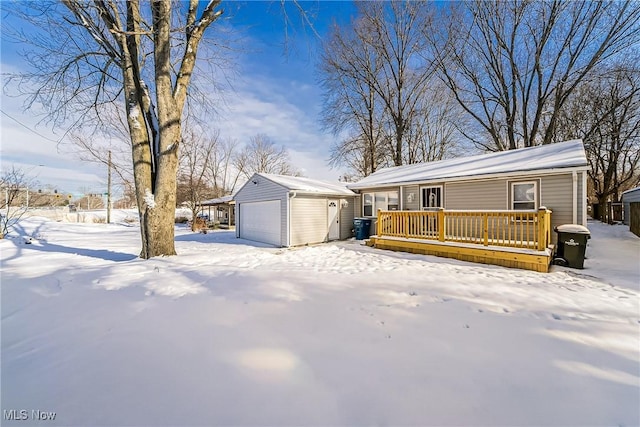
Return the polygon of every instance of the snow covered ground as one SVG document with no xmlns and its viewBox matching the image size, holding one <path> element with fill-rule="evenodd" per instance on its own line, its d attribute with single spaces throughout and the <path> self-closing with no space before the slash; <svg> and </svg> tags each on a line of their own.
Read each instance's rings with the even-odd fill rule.
<svg viewBox="0 0 640 427">
<path fill-rule="evenodd" d="M 135 224 L 63 223 L 35 217 L 24 220 L 14 237 L 0 242 L 1 258 L 2 372 L 2 425 L 32 425 L 36 411 L 55 412 L 55 421 L 42 421 L 42 425 L 601 425 L 640 425 L 640 240 L 623 227 L 590 222 L 591 234 L 584 271 L 558 267 L 546 274 L 373 249 L 352 241 L 280 250 L 235 238 L 232 231 L 196 234 L 180 226 L 176 233 L 178 256 L 139 260 L 139 230 Z M 7 421 L 25 414 L 27 421 Z"/>
</svg>

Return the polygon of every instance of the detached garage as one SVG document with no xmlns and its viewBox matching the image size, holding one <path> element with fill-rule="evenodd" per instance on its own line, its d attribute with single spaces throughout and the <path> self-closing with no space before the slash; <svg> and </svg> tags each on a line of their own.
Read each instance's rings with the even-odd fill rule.
<svg viewBox="0 0 640 427">
<path fill-rule="evenodd" d="M 354 213 L 354 203 L 356 194 L 339 183 L 331 183 L 305 178 L 271 174 L 257 173 L 252 176 L 233 197 L 236 203 L 236 237 L 269 244 L 280 247 L 297 246 L 351 238 Z"/>
</svg>

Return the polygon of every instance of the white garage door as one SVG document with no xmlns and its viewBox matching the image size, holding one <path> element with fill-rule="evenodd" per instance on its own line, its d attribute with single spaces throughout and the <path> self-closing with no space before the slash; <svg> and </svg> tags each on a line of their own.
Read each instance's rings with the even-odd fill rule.
<svg viewBox="0 0 640 427">
<path fill-rule="evenodd" d="M 240 237 L 246 239 L 281 246 L 281 208 L 279 200 L 270 201 L 241 203 L 239 211 L 240 217 L 239 221 L 240 227 Z"/>
</svg>

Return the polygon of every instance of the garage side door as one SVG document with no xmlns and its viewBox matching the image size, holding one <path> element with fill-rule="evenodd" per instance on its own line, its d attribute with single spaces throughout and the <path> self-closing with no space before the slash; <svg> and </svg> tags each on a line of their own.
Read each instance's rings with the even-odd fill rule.
<svg viewBox="0 0 640 427">
<path fill-rule="evenodd" d="M 275 200 L 273 201 L 268 201 L 241 203 L 239 211 L 240 237 L 249 240 L 271 244 L 277 246 L 281 246 L 281 200 Z"/>
</svg>

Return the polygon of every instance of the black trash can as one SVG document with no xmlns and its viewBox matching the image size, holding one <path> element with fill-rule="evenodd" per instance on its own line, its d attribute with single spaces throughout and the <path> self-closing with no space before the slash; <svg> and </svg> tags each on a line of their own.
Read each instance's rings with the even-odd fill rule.
<svg viewBox="0 0 640 427">
<path fill-rule="evenodd" d="M 369 218 L 354 218 L 354 230 L 355 236 L 357 240 L 364 240 L 370 238 L 370 229 L 372 220 Z"/>
<path fill-rule="evenodd" d="M 556 249 L 556 256 L 554 259 L 554 264 L 567 266 L 580 269 L 584 268 L 584 263 L 587 241 L 590 237 L 590 232 L 586 227 L 576 224 L 565 224 L 553 228 L 558 235 L 558 239 Z"/>
</svg>

